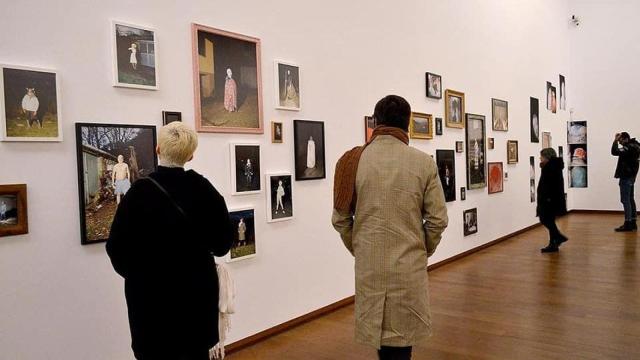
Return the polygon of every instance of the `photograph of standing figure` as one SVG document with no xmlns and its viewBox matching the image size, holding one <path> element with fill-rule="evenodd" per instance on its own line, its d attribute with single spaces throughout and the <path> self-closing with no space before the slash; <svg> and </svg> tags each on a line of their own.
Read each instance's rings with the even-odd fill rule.
<svg viewBox="0 0 640 360">
<path fill-rule="evenodd" d="M 300 67 L 294 64 L 281 61 L 275 61 L 276 81 L 276 92 L 278 95 L 278 100 L 276 106 L 276 108 L 284 110 L 293 110 L 297 111 L 301 109 L 300 100 Z"/>
<path fill-rule="evenodd" d="M 296 181 L 318 179 L 322 179 L 326 178 L 325 159 L 324 122 L 301 120 L 294 120 L 294 143 L 295 165 L 295 173 Z"/>
<path fill-rule="evenodd" d="M 540 139 L 539 116 L 539 100 L 530 96 L 530 138 L 532 143 L 539 143 Z"/>
<path fill-rule="evenodd" d="M 231 173 L 232 195 L 242 195 L 258 193 L 261 191 L 261 173 L 260 168 L 261 164 L 260 155 L 260 146 L 257 144 L 244 144 L 232 143 L 230 146 L 230 159 L 232 166 Z"/>
<path fill-rule="evenodd" d="M 230 262 L 252 258 L 256 256 L 256 243 L 255 220 L 255 210 L 251 208 L 229 210 L 229 216 L 234 235 L 234 239 L 229 253 L 226 257 L 226 261 Z"/>
<path fill-rule="evenodd" d="M 485 121 L 485 117 L 481 115 L 467 114 L 466 119 L 466 154 L 467 162 L 466 166 L 467 172 L 467 189 L 476 189 L 485 187 L 487 182 L 486 177 L 486 144 Z"/>
<path fill-rule="evenodd" d="M 114 21 L 112 25 L 114 68 L 114 86 L 153 90 L 158 90 L 157 60 L 158 52 L 157 40 L 154 30 L 150 28 Z"/>
<path fill-rule="evenodd" d="M 456 199 L 455 163 L 455 154 L 454 150 L 436 150 L 436 163 L 438 167 L 438 171 L 445 197 L 445 202 L 455 201 Z"/>
<path fill-rule="evenodd" d="M 291 220 L 293 217 L 293 206 L 292 183 L 292 175 L 288 173 L 279 173 L 277 174 L 267 174 L 266 176 L 268 192 L 267 197 L 267 222 L 273 222 Z"/>
</svg>

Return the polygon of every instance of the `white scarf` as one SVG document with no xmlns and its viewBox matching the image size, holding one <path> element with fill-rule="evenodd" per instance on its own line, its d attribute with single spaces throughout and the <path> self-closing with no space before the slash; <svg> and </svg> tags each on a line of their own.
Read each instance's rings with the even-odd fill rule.
<svg viewBox="0 0 640 360">
<path fill-rule="evenodd" d="M 224 349 L 227 333 L 230 329 L 230 314 L 235 313 L 235 305 L 234 301 L 235 297 L 235 285 L 225 264 L 216 264 L 219 284 L 219 302 L 218 306 L 219 312 L 219 341 L 210 351 L 210 359 L 225 359 L 225 349 Z"/>
</svg>

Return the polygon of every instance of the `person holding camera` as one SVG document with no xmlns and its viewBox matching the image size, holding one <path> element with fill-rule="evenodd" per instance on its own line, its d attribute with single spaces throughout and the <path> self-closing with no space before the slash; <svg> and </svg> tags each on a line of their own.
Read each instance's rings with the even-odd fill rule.
<svg viewBox="0 0 640 360">
<path fill-rule="evenodd" d="M 634 186 L 639 167 L 640 148 L 640 144 L 626 132 L 616 133 L 611 150 L 611 154 L 618 157 L 617 166 L 615 172 L 615 178 L 619 179 L 620 195 L 624 210 L 625 216 L 625 221 L 623 225 L 614 230 L 618 232 L 622 232 L 637 231 L 637 225 L 636 223 L 637 215 L 636 205 L 634 197 Z"/>
</svg>

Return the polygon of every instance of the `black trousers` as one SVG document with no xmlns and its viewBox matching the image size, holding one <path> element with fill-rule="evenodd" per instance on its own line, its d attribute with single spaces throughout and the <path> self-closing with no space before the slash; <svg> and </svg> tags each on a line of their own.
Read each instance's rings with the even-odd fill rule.
<svg viewBox="0 0 640 360">
<path fill-rule="evenodd" d="M 540 216 L 540 221 L 547 229 L 549 233 L 550 245 L 557 245 L 560 239 L 565 238 L 565 237 L 559 230 L 555 222 L 555 216 L 544 215 L 546 216 Z"/>
<path fill-rule="evenodd" d="M 382 346 L 380 350 L 378 350 L 379 360 L 410 360 L 412 353 L 412 346 L 406 347 L 396 347 Z"/>
</svg>

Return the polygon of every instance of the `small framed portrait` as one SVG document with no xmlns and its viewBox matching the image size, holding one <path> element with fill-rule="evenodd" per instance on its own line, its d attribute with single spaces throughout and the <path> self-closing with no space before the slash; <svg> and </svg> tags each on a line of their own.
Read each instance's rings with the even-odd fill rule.
<svg viewBox="0 0 640 360">
<path fill-rule="evenodd" d="M 443 135 L 443 127 L 442 118 L 435 118 L 435 134 L 438 135 Z"/>
<path fill-rule="evenodd" d="M 256 144 L 238 143 L 230 143 L 230 163 L 232 167 L 231 174 L 232 195 L 242 195 L 255 194 L 261 192 L 261 167 L 260 145 Z"/>
<path fill-rule="evenodd" d="M 493 150 L 495 146 L 495 139 L 493 138 L 488 138 L 487 141 L 488 148 L 489 150 Z"/>
<path fill-rule="evenodd" d="M 409 128 L 410 132 L 410 138 L 415 139 L 433 139 L 433 119 L 431 114 L 428 114 L 416 112 L 412 112 L 410 122 Z"/>
<path fill-rule="evenodd" d="M 463 212 L 464 232 L 464 236 L 472 235 L 478 232 L 477 208 L 469 209 Z"/>
<path fill-rule="evenodd" d="M 294 120 L 294 146 L 295 168 L 295 177 L 296 181 L 323 179 L 326 177 L 325 158 L 325 149 L 324 122 L 303 120 Z"/>
<path fill-rule="evenodd" d="M 467 176 L 467 189 L 477 189 L 485 187 L 487 182 L 486 175 L 486 144 L 485 119 L 484 115 L 466 114 L 466 144 L 465 144 L 467 163 L 466 162 Z"/>
<path fill-rule="evenodd" d="M 460 197 L 461 201 L 465 201 L 466 199 L 466 189 L 465 187 L 461 187 L 460 190 Z"/>
<path fill-rule="evenodd" d="M 291 173 L 271 173 L 266 175 L 266 179 L 268 192 L 267 195 L 267 223 L 276 222 L 289 220 L 293 219 L 293 179 Z"/>
<path fill-rule="evenodd" d="M 445 90 L 445 122 L 447 127 L 455 128 L 459 128 L 461 129 L 465 127 L 465 95 L 464 93 L 449 89 Z"/>
<path fill-rule="evenodd" d="M 532 143 L 539 143 L 540 139 L 539 116 L 539 100 L 536 98 L 530 97 L 530 138 Z"/>
<path fill-rule="evenodd" d="M 159 90 L 158 77 L 158 45 L 155 30 L 151 28 L 126 23 L 117 21 L 112 21 L 113 75 L 114 86 L 153 90 Z"/>
<path fill-rule="evenodd" d="M 564 76 L 560 74 L 559 77 L 559 106 L 560 110 L 566 110 L 566 93 L 565 80 L 565 76 Z"/>
<path fill-rule="evenodd" d="M 0 185 L 0 237 L 27 234 L 28 230 L 27 194 L 27 186 L 24 184 L 13 184 L 9 185 Z"/>
<path fill-rule="evenodd" d="M 553 86 L 551 82 L 547 82 L 547 109 L 551 111 L 552 113 L 556 113 L 557 109 L 557 105 L 556 88 L 557 87 Z"/>
<path fill-rule="evenodd" d="M 532 203 L 536 202 L 536 182 L 535 159 L 534 155 L 529 157 L 530 173 L 530 202 Z"/>
<path fill-rule="evenodd" d="M 463 147 L 464 142 L 462 141 L 456 141 L 456 152 L 458 153 L 462 153 L 464 151 Z"/>
<path fill-rule="evenodd" d="M 368 143 L 371 139 L 373 135 L 373 132 L 376 126 L 376 119 L 372 116 L 365 116 L 364 119 L 365 139 L 365 143 Z"/>
<path fill-rule="evenodd" d="M 281 122 L 271 122 L 271 135 L 272 143 L 283 143 L 283 123 Z"/>
<path fill-rule="evenodd" d="M 426 96 L 429 98 L 438 99 L 442 99 L 442 81 L 441 76 L 430 72 L 426 72 Z"/>
<path fill-rule="evenodd" d="M 275 63 L 275 72 L 276 86 L 277 102 L 276 109 L 298 111 L 301 109 L 300 82 L 300 69 L 298 65 L 292 63 L 276 60 Z"/>
<path fill-rule="evenodd" d="M 503 100 L 496 99 L 492 99 L 492 129 L 495 131 L 508 131 L 508 102 Z"/>
<path fill-rule="evenodd" d="M 489 178 L 488 187 L 488 193 L 491 194 L 503 192 L 503 182 L 504 178 L 503 167 L 503 162 L 488 162 L 488 174 Z"/>
<path fill-rule="evenodd" d="M 182 121 L 182 117 L 181 112 L 168 111 L 164 111 L 162 112 L 163 120 L 163 125 L 166 125 L 173 122 L 180 122 Z"/>
<path fill-rule="evenodd" d="M 0 96 L 0 141 L 32 141 L 51 142 L 62 141 L 62 127 L 61 106 L 59 77 L 56 71 L 37 68 L 18 66 L 0 65 L 0 88 L 2 92 Z"/>
<path fill-rule="evenodd" d="M 230 251 L 225 257 L 226 262 L 232 262 L 249 259 L 255 257 L 257 253 L 256 243 L 255 214 L 254 208 L 250 207 L 246 207 L 242 208 L 237 208 L 229 211 L 230 221 L 232 225 L 234 236 L 233 242 Z"/>
<path fill-rule="evenodd" d="M 81 235 L 81 241 L 83 245 L 92 244 L 106 241 L 109 237 L 111 225 L 118 206 L 134 182 L 149 175 L 156 170 L 157 165 L 156 146 L 156 126 L 111 124 L 81 123 L 76 123 L 76 137 Z"/>
<path fill-rule="evenodd" d="M 264 134 L 263 119 L 261 63 L 261 41 L 257 38 L 221 30 L 198 24 L 192 24 L 192 44 L 194 91 L 195 101 L 195 127 L 198 132 L 239 133 Z"/>
<path fill-rule="evenodd" d="M 518 163 L 519 159 L 518 148 L 518 141 L 516 140 L 508 140 L 507 143 L 507 164 L 514 164 Z"/>
<path fill-rule="evenodd" d="M 456 201 L 456 195 L 455 191 L 456 187 L 455 174 L 455 154 L 453 150 L 436 150 L 436 162 L 440 179 L 444 193 L 446 202 Z"/>
<path fill-rule="evenodd" d="M 552 139 L 551 132 L 543 132 L 542 135 L 542 147 L 543 149 L 552 147 Z"/>
</svg>

